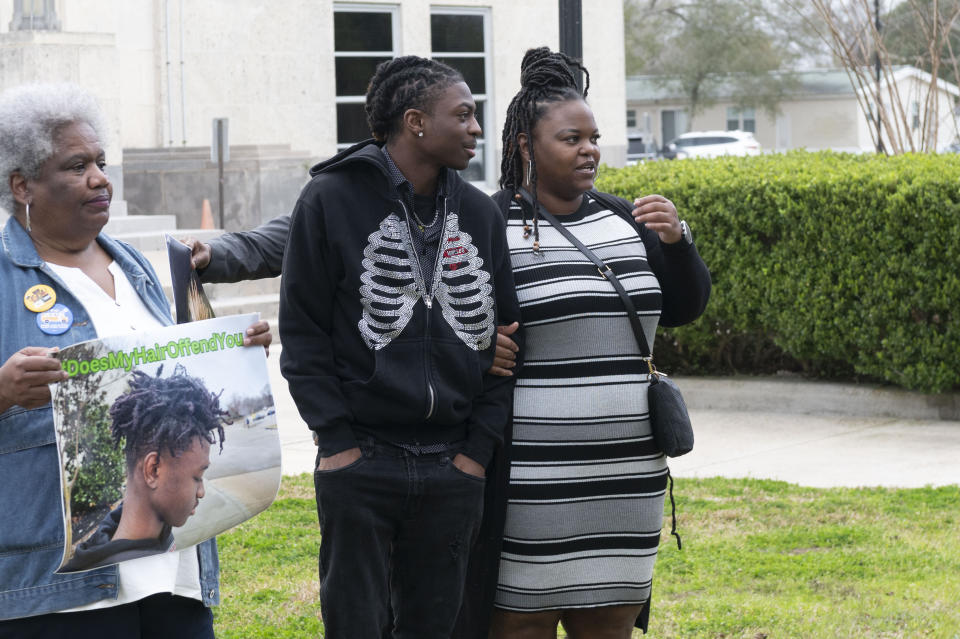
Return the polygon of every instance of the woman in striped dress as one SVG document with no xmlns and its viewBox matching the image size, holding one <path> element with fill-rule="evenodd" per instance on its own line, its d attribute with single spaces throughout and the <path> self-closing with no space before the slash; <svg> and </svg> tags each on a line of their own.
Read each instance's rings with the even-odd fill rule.
<svg viewBox="0 0 960 639">
<path fill-rule="evenodd" d="M 508 216 L 507 234 L 525 333 L 524 361 L 515 390 L 507 508 L 491 638 L 554 638 L 560 622 L 571 637 L 629 638 L 635 622 L 645 629 L 653 569 L 658 548 L 668 470 L 666 460 L 651 440 L 647 406 L 648 369 L 641 356 L 621 299 L 588 259 L 537 213 L 532 202 L 543 206 L 612 268 L 634 301 L 652 350 L 657 323 L 676 325 L 692 321 L 704 310 L 710 287 L 709 274 L 673 204 L 657 194 L 638 199 L 633 205 L 591 192 L 600 159 L 597 127 L 591 110 L 578 90 L 570 67 L 583 69 L 578 62 L 544 48 L 527 51 L 522 64 L 521 89 L 509 107 L 503 139 L 502 190 L 494 196 Z M 608 208 L 601 200 L 632 210 L 637 222 Z"/>
</svg>

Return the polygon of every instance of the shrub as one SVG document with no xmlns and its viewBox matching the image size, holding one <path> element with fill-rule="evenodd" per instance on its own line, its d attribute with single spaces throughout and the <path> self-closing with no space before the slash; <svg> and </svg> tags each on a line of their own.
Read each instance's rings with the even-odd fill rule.
<svg viewBox="0 0 960 639">
<path fill-rule="evenodd" d="M 960 162 L 957 155 L 907 155 L 892 157 L 797 151 L 782 155 L 650 163 L 618 170 L 607 169 L 597 187 L 631 200 L 639 194 L 659 193 L 672 200 L 692 228 L 699 249 L 713 276 L 713 295 L 704 316 L 692 325 L 662 331 L 657 340 L 658 360 L 666 370 L 690 374 L 766 373 L 783 367 L 817 376 L 875 379 L 926 392 L 942 392 L 960 387 Z"/>
</svg>

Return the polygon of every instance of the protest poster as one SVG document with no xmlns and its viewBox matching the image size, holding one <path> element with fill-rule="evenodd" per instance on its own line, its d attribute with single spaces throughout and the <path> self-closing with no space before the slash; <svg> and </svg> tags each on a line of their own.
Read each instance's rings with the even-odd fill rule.
<svg viewBox="0 0 960 639">
<path fill-rule="evenodd" d="M 169 235 L 165 235 L 171 274 L 171 280 L 176 319 L 178 324 L 200 320 L 211 319 L 215 314 L 199 280 L 198 276 L 191 263 L 191 249 L 184 244 Z"/>
<path fill-rule="evenodd" d="M 255 313 L 194 322 L 84 342 L 62 349 L 57 355 L 70 378 L 52 387 L 52 400 L 63 491 L 62 511 L 66 542 L 59 572 L 74 572 L 193 546 L 250 518 L 267 508 L 276 496 L 281 480 L 280 447 L 275 410 L 263 347 L 243 347 L 244 331 L 259 318 Z"/>
</svg>

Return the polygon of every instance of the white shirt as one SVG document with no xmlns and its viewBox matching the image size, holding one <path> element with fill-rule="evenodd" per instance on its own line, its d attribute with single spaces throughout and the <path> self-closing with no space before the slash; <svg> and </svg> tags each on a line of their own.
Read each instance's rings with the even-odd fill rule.
<svg viewBox="0 0 960 639">
<path fill-rule="evenodd" d="M 196 546 L 183 551 L 173 551 L 118 563 L 119 576 L 117 598 L 100 600 L 83 606 L 60 611 L 72 612 L 110 607 L 137 601 L 157 593 L 167 593 L 202 600 L 199 563 Z M 63 266 L 47 262 L 76 298 L 82 301 L 99 338 L 162 327 L 162 323 L 150 312 L 118 265 L 112 261 L 107 268 L 113 277 L 116 299 L 112 298 L 79 268 Z"/>
</svg>

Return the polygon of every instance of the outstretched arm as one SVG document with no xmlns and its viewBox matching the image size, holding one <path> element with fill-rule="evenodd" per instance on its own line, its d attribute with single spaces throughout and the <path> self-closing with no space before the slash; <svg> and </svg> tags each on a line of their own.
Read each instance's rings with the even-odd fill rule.
<svg viewBox="0 0 960 639">
<path fill-rule="evenodd" d="M 203 243 L 191 238 L 184 241 L 192 250 L 193 265 L 203 283 L 233 282 L 279 276 L 281 272 L 284 253 L 290 226 L 290 215 L 284 215 L 271 220 L 253 230 L 223 234 L 207 243 Z"/>
</svg>

